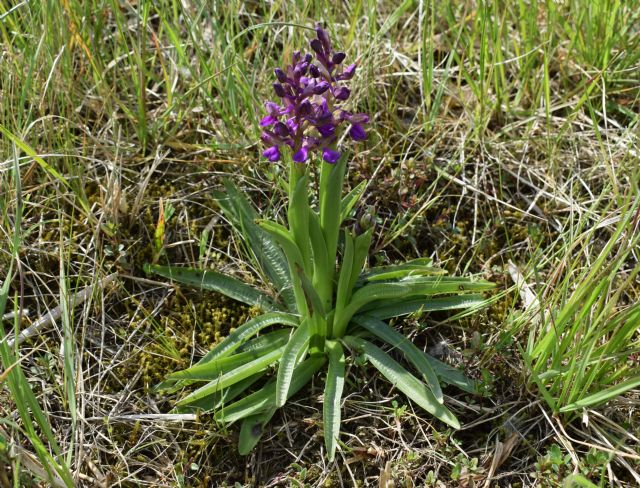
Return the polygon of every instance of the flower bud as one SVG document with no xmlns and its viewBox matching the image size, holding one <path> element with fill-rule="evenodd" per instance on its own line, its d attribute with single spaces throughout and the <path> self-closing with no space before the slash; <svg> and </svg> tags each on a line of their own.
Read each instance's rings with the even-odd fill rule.
<svg viewBox="0 0 640 488">
<path fill-rule="evenodd" d="M 327 54 L 331 51 L 331 44 L 330 39 L 326 31 L 319 25 L 317 25 L 316 28 L 316 32 L 318 40 L 321 42 L 324 49 Z"/>
<path fill-rule="evenodd" d="M 367 206 L 367 207 L 360 217 L 358 221 L 359 227 L 362 233 L 372 228 L 375 224 L 376 218 L 376 214 L 375 207 L 371 206 Z"/>
<path fill-rule="evenodd" d="M 274 126 L 273 131 L 277 136 L 282 137 L 288 137 L 290 134 L 288 127 L 283 123 L 281 122 L 277 122 Z"/>
<path fill-rule="evenodd" d="M 335 150 L 333 150 L 329 148 L 324 148 L 323 151 L 323 158 L 327 163 L 334 164 L 340 159 L 341 153 Z"/>
<path fill-rule="evenodd" d="M 318 95 L 323 93 L 327 91 L 330 87 L 330 84 L 326 81 L 321 81 L 321 82 L 317 84 L 314 88 L 313 92 Z"/>
<path fill-rule="evenodd" d="M 275 68 L 274 72 L 276 77 L 280 83 L 284 83 L 287 81 L 287 77 L 284 71 L 280 68 Z"/>
<path fill-rule="evenodd" d="M 316 65 L 311 64 L 309 68 L 309 71 L 311 75 L 313 78 L 317 78 L 321 76 L 321 75 L 320 71 Z"/>
<path fill-rule="evenodd" d="M 321 41 L 317 39 L 313 39 L 310 43 L 311 48 L 317 53 L 319 54 L 323 54 L 323 47 Z"/>
<path fill-rule="evenodd" d="M 310 115 L 312 111 L 312 106 L 309 100 L 305 100 L 299 105 L 298 110 L 298 115 L 302 116 L 303 117 Z"/>
<path fill-rule="evenodd" d="M 332 63 L 334 63 L 336 65 L 340 64 L 346 58 L 346 54 L 343 52 L 338 52 L 334 54 L 332 58 Z"/>
<path fill-rule="evenodd" d="M 344 101 L 348 99 L 350 95 L 350 91 L 348 88 L 344 87 L 340 87 L 334 90 L 334 97 L 338 100 Z"/>
<path fill-rule="evenodd" d="M 273 86 L 275 92 L 277 96 L 281 97 L 281 98 L 285 97 L 286 92 L 282 84 L 278 83 L 274 83 Z"/>
</svg>

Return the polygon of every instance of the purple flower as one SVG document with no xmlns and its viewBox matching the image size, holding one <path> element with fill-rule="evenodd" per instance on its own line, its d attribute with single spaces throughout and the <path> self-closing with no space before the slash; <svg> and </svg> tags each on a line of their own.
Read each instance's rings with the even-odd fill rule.
<svg viewBox="0 0 640 488">
<path fill-rule="evenodd" d="M 351 91 L 340 82 L 352 79 L 355 73 L 356 65 L 352 64 L 342 68 L 342 63 L 347 58 L 344 52 L 334 52 L 328 33 L 318 24 L 316 28 L 316 38 L 310 42 L 312 53 L 303 54 L 299 50 L 293 53 L 292 64 L 284 68 L 276 68 L 274 72 L 277 82 L 273 83 L 273 89 L 280 100 L 280 104 L 269 101 L 265 103 L 267 115 L 261 118 L 259 125 L 266 128 L 260 137 L 266 146 L 263 155 L 271 161 L 278 161 L 281 156 L 281 148 L 287 146 L 291 148 L 293 160 L 298 163 L 305 163 L 314 152 L 321 153 L 324 161 L 333 164 L 339 160 L 341 153 L 335 146 L 346 130 L 353 141 L 360 141 L 366 139 L 366 133 L 363 125 L 368 122 L 367 114 L 353 113 L 341 107 L 349 99 Z"/>
<path fill-rule="evenodd" d="M 293 158 L 294 162 L 301 163 L 305 162 L 307 160 L 308 156 L 308 148 L 304 146 L 303 145 L 300 149 L 293 154 Z"/>
<path fill-rule="evenodd" d="M 359 141 L 367 139 L 366 138 L 366 133 L 363 127 L 359 124 L 353 124 L 349 130 L 349 134 L 353 140 Z"/>
<path fill-rule="evenodd" d="M 323 151 L 323 159 L 327 162 L 331 164 L 335 164 L 339 159 L 341 155 L 340 152 L 333 150 L 329 148 L 324 148 Z"/>
<path fill-rule="evenodd" d="M 263 152 L 263 156 L 264 156 L 271 161 L 274 162 L 278 161 L 280 158 L 280 154 L 278 146 L 272 146 L 267 149 Z"/>
</svg>

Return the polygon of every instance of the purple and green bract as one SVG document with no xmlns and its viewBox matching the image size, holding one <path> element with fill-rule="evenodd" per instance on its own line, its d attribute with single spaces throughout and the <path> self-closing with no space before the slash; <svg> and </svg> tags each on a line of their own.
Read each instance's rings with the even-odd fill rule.
<svg viewBox="0 0 640 488">
<path fill-rule="evenodd" d="M 264 279 L 258 288 L 216 271 L 154 266 L 149 270 L 177 281 L 216 291 L 260 309 L 262 313 L 230 333 L 194 366 L 170 375 L 160 388 L 174 392 L 199 381 L 205 384 L 177 401 L 179 411 L 212 410 L 214 419 L 225 424 L 242 421 L 238 445 L 240 453 L 247 454 L 257 443 L 276 410 L 326 366 L 323 408 L 323 431 L 327 457 L 332 461 L 339 444 L 341 404 L 348 355 L 363 357 L 412 401 L 446 424 L 456 429 L 461 426 L 455 415 L 445 406 L 440 381 L 451 384 L 473 394 L 477 386 L 459 371 L 426 354 L 384 320 L 416 312 L 467 308 L 484 304 L 481 292 L 491 288 L 491 283 L 444 276 L 445 272 L 432 266 L 428 257 L 393 265 L 373 267 L 367 266 L 376 215 L 368 214 L 352 219 L 367 182 L 360 182 L 344 195 L 344 184 L 348 169 L 347 151 L 337 147 L 344 137 L 358 141 L 366 138 L 367 115 L 348 111 L 345 103 L 352 95 L 345 83 L 355 77 L 356 65 L 343 66 L 346 54 L 334 51 L 326 31 L 317 25 L 315 39 L 310 43 L 313 54 L 294 53 L 292 64 L 285 69 L 276 69 L 275 91 L 281 103 L 266 102 L 267 114 L 260 122 L 266 128 L 261 137 L 268 147 L 263 154 L 272 161 L 284 160 L 289 164 L 286 223 L 262 219 L 242 192 L 226 179 L 223 190 L 215 194 L 218 204 L 245 246 L 246 258 Z M 384 342 L 412 365 L 415 376 L 371 341 Z M 314 158 L 319 164 L 302 164 Z M 276 364 L 277 374 L 270 374 Z M 362 150 L 357 157 L 366 158 Z"/>
<path fill-rule="evenodd" d="M 344 65 L 346 53 L 334 51 L 327 32 L 319 25 L 315 28 L 317 37 L 310 42 L 312 53 L 303 54 L 297 50 L 293 55 L 293 62 L 284 69 L 275 68 L 276 81 L 273 85 L 274 93 L 280 98 L 280 102 L 266 101 L 265 106 L 267 115 L 261 119 L 260 125 L 266 128 L 260 137 L 267 147 L 262 154 L 272 162 L 282 159 L 282 149 L 292 151 L 293 162 L 302 163 L 307 161 L 312 153 L 316 151 L 322 154 L 324 161 L 333 164 L 337 162 L 341 155 L 337 145 L 342 130 L 348 126 L 348 134 L 353 140 L 360 141 L 366 139 L 366 133 L 363 125 L 369 121 L 368 115 L 361 113 L 353 113 L 343 108 L 344 103 L 350 98 L 351 91 L 343 82 L 351 80 L 354 76 L 357 64 Z"/>
</svg>

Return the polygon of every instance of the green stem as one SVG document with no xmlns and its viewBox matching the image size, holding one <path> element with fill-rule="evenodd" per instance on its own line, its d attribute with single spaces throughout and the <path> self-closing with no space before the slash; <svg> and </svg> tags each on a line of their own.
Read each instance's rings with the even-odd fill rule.
<svg viewBox="0 0 640 488">
<path fill-rule="evenodd" d="M 310 210 L 308 192 L 308 174 L 306 165 L 297 163 L 290 161 L 289 190 L 288 223 L 294 240 L 300 250 L 303 267 L 307 275 L 311 276 L 311 245 L 309 237 L 309 214 Z"/>
</svg>

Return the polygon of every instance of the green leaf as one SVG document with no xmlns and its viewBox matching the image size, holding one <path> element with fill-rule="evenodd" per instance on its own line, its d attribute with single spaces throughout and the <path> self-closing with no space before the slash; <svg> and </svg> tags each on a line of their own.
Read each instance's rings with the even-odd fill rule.
<svg viewBox="0 0 640 488">
<path fill-rule="evenodd" d="M 373 233 L 373 229 L 369 229 L 355 238 L 354 243 L 354 253 L 351 277 L 349 283 L 349 299 L 351 297 L 354 287 L 360 276 L 367 259 Z"/>
<path fill-rule="evenodd" d="M 327 341 L 327 350 L 329 358 L 329 363 L 324 392 L 323 407 L 324 439 L 329 461 L 333 461 L 339 436 L 341 417 L 340 405 L 344 385 L 345 367 L 345 358 L 343 349 L 340 343 L 335 341 Z"/>
<path fill-rule="evenodd" d="M 236 300 L 253 306 L 257 306 L 263 310 L 268 311 L 274 311 L 280 308 L 268 296 L 239 280 L 223 274 L 210 270 L 206 270 L 184 267 L 173 267 L 147 264 L 144 269 L 148 273 L 154 273 L 181 283 L 208 290 L 216 291 Z"/>
<path fill-rule="evenodd" d="M 406 300 L 379 300 L 363 307 L 360 312 L 366 312 L 367 315 L 383 320 L 419 312 L 425 312 L 451 310 L 485 306 L 488 302 L 483 295 L 477 294 L 471 294 L 446 297 L 440 297 L 425 299 L 421 298 Z"/>
<path fill-rule="evenodd" d="M 226 404 L 244 392 L 266 374 L 262 371 L 250 376 L 239 382 L 221 391 L 216 392 L 184 406 L 178 406 L 172 409 L 171 413 L 191 413 L 199 411 L 208 412 L 222 408 Z"/>
<path fill-rule="evenodd" d="M 239 400 L 233 404 L 226 407 L 217 412 L 214 416 L 215 420 L 228 424 L 257 413 L 270 409 L 275 408 L 276 400 L 276 381 L 271 381 L 260 390 Z M 289 390 L 289 398 L 299 391 L 323 365 L 325 361 L 325 357 L 311 357 L 299 364 L 294 370 L 294 372 Z"/>
<path fill-rule="evenodd" d="M 340 315 L 334 319 L 334 334 L 338 337 L 344 334 L 347 325 L 352 316 L 367 304 L 379 300 L 392 300 L 397 301 L 418 296 L 427 296 L 448 293 L 460 293 L 468 291 L 482 291 L 492 289 L 495 284 L 484 281 L 473 281 L 463 278 L 441 277 L 419 277 L 391 283 L 374 283 L 366 285 L 355 292 L 349 304 Z"/>
<path fill-rule="evenodd" d="M 340 220 L 342 222 L 347 218 L 348 218 L 353 208 L 360 198 L 367 184 L 367 181 L 362 181 L 347 194 L 341 201 Z"/>
<path fill-rule="evenodd" d="M 272 408 L 250 416 L 243 420 L 239 436 L 238 451 L 240 455 L 248 455 L 263 435 L 266 424 L 271 420 L 277 409 L 276 408 Z"/>
<path fill-rule="evenodd" d="M 298 266 L 305 271 L 305 264 L 302 255 L 298 246 L 287 229 L 283 226 L 275 222 L 264 220 L 258 220 L 258 225 L 273 237 L 284 251 L 289 266 L 291 282 L 292 282 L 296 301 L 297 311 L 302 315 L 307 315 L 306 303 L 300 282 L 298 272 L 296 266 Z"/>
<path fill-rule="evenodd" d="M 329 310 L 332 308 L 333 292 L 333 284 L 329 276 L 329 261 L 327 253 L 326 243 L 321 229 L 319 217 L 314 211 L 310 210 L 309 213 L 310 218 L 309 223 L 310 238 L 313 252 L 313 286 L 317 291 L 322 301 L 325 310 Z"/>
<path fill-rule="evenodd" d="M 354 240 L 351 234 L 348 230 L 344 230 L 344 250 L 338 278 L 338 283 L 336 295 L 335 318 L 339 318 L 349 299 L 351 290 L 348 288 L 350 282 L 352 271 L 354 252 Z"/>
<path fill-rule="evenodd" d="M 295 299 L 285 256 L 272 237 L 257 225 L 255 221 L 259 216 L 243 193 L 238 190 L 229 179 L 224 179 L 225 192 L 214 192 L 214 197 L 220 206 L 225 216 L 235 230 L 245 238 L 241 240 L 249 257 L 261 272 L 265 274 L 268 282 L 272 283 L 274 287 L 290 310 L 295 311 Z"/>
<path fill-rule="evenodd" d="M 260 357 L 244 364 L 222 375 L 217 379 L 198 389 L 186 397 L 178 401 L 176 405 L 186 405 L 203 398 L 234 384 L 259 372 L 264 370 L 279 359 L 282 354 L 284 347 L 283 346 Z"/>
<path fill-rule="evenodd" d="M 290 199 L 287 213 L 289 227 L 291 236 L 300 251 L 303 261 L 304 268 L 307 272 L 311 272 L 311 243 L 309 237 L 309 216 L 310 212 L 309 201 L 308 175 L 307 166 L 290 161 L 290 170 L 289 195 Z"/>
<path fill-rule="evenodd" d="M 270 344 L 266 344 L 262 347 L 256 347 L 244 352 L 195 365 L 187 369 L 170 374 L 166 379 L 170 380 L 209 381 L 214 380 L 225 374 L 246 363 L 259 358 L 275 350 L 284 346 L 287 342 L 287 337 L 282 337 L 276 340 L 272 340 Z"/>
<path fill-rule="evenodd" d="M 201 364 L 223 357 L 230 355 L 232 352 L 243 344 L 245 340 L 256 334 L 261 330 L 269 326 L 277 324 L 293 327 L 299 326 L 298 317 L 294 315 L 283 312 L 270 312 L 261 315 L 250 320 L 232 332 L 222 341 L 204 356 L 197 364 Z"/>
<path fill-rule="evenodd" d="M 382 321 L 369 317 L 360 315 L 354 318 L 353 321 L 392 346 L 401 350 L 406 357 L 422 375 L 424 380 L 430 388 L 434 396 L 439 403 L 443 403 L 443 396 L 436 373 L 432 367 L 424 352 L 414 345 L 410 340 Z"/>
<path fill-rule="evenodd" d="M 309 343 L 309 333 L 308 320 L 305 320 L 294 332 L 287 343 L 281 356 L 277 374 L 277 384 L 276 407 L 281 407 L 285 404 L 288 397 L 289 389 L 294 369 L 300 359 L 301 354 Z"/>
<path fill-rule="evenodd" d="M 375 267 L 362 274 L 362 279 L 370 282 L 402 278 L 413 275 L 418 276 L 432 276 L 447 275 L 446 270 L 431 266 L 432 260 L 429 258 L 419 258 L 399 264 Z"/>
<path fill-rule="evenodd" d="M 377 369 L 395 386 L 409 398 L 435 417 L 456 429 L 460 429 L 460 423 L 450 410 L 446 407 L 438 402 L 430 389 L 407 371 L 387 354 L 371 343 L 363 339 L 352 336 L 347 336 L 342 339 L 348 346 L 361 351 L 364 355 L 371 363 Z"/>
<path fill-rule="evenodd" d="M 567 412 L 576 410 L 582 408 L 587 408 L 607 401 L 613 398 L 623 394 L 631 389 L 640 386 L 640 376 L 636 376 L 618 384 L 583 398 L 575 402 L 560 408 L 559 412 Z"/>
</svg>

